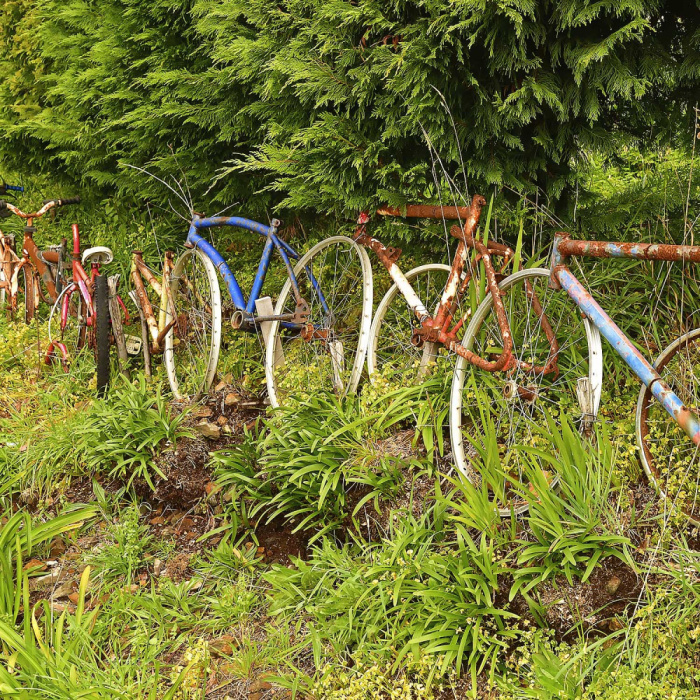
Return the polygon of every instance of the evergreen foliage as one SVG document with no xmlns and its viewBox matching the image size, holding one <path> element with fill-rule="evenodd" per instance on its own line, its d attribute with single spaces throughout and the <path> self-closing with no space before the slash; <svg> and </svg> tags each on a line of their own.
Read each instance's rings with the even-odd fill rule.
<svg viewBox="0 0 700 700">
<path fill-rule="evenodd" d="M 691 115 L 700 82 L 700 0 L 389 0 L 281 0 L 152 0 L 3 0 L 0 6 L 0 124 L 5 133 L 0 149 L 3 167 L 51 169 L 102 189 L 163 197 L 163 187 L 125 165 L 145 166 L 162 176 L 186 174 L 195 200 L 241 201 L 264 189 L 269 195 L 255 198 L 256 209 L 281 200 L 289 207 L 352 213 L 379 201 L 394 202 L 438 197 L 431 159 L 430 143 L 465 194 L 462 165 L 473 190 L 493 183 L 532 192 L 536 187 L 558 196 L 570 183 L 580 153 L 613 148 L 628 138 L 671 133 Z M 205 195 L 218 172 L 215 195 Z"/>
</svg>

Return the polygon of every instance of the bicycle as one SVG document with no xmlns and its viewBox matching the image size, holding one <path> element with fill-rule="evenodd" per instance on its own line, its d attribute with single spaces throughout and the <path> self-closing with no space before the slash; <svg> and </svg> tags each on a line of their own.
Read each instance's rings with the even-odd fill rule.
<svg viewBox="0 0 700 700">
<path fill-rule="evenodd" d="M 24 212 L 9 202 L 0 199 L 0 213 L 9 212 L 26 221 L 23 233 L 22 252 L 21 257 L 15 250 L 14 236 L 0 234 L 0 264 L 3 270 L 4 288 L 10 313 L 13 317 L 18 309 L 20 288 L 24 294 L 24 321 L 29 324 L 33 319 L 40 301 L 50 304 L 54 303 L 62 288 L 61 271 L 65 255 L 65 245 L 51 247 L 44 251 L 40 251 L 33 238 L 35 231 L 34 220 L 40 218 L 53 209 L 80 203 L 80 197 L 66 199 L 45 200 L 41 209 L 30 213 Z"/>
<path fill-rule="evenodd" d="M 502 516 L 525 511 L 526 505 L 509 483 L 523 481 L 528 459 L 545 472 L 548 461 L 539 459 L 537 450 L 526 450 L 527 458 L 522 462 L 522 445 L 538 446 L 550 420 L 563 412 L 583 435 L 591 432 L 601 401 L 603 367 L 601 334 L 642 382 L 635 418 L 636 436 L 646 474 L 665 501 L 672 497 L 696 523 L 700 498 L 698 462 L 700 423 L 696 414 L 700 401 L 697 386 L 699 329 L 687 333 L 663 350 L 652 366 L 566 266 L 570 257 L 619 257 L 643 260 L 700 262 L 700 246 L 574 241 L 566 232 L 555 235 L 550 267 L 519 270 L 499 283 L 499 293 L 507 310 L 509 336 L 507 343 L 494 314 L 494 297 L 487 297 L 476 310 L 461 342 L 465 349 L 500 358 L 501 371 L 467 370 L 461 355 L 454 368 L 450 404 L 451 445 L 456 465 L 463 475 L 474 483 L 490 476 L 476 473 L 475 458 L 486 464 L 497 448 L 503 472 L 488 484 Z M 539 447 L 552 450 L 545 440 Z M 680 440 L 682 430 L 688 436 Z"/>
<path fill-rule="evenodd" d="M 379 304 L 371 326 L 367 362 L 370 379 L 389 370 L 399 375 L 404 383 L 414 371 L 420 380 L 428 373 L 431 364 L 438 364 L 440 347 L 455 353 L 476 366 L 499 368 L 496 364 L 463 348 L 458 338 L 473 306 L 473 299 L 466 299 L 474 290 L 473 266 L 483 263 L 488 291 L 500 306 L 497 285 L 516 253 L 507 246 L 489 240 L 485 245 L 475 235 L 486 199 L 475 194 L 470 207 L 408 205 L 403 212 L 395 208 L 384 207 L 377 210 L 377 215 L 461 221 L 463 225 L 452 227 L 450 233 L 459 241 L 452 265 L 434 264 L 421 265 L 404 274 L 397 264 L 402 251 L 398 248 L 388 247 L 366 232 L 370 217 L 363 212 L 358 219 L 354 240 L 361 245 L 374 251 L 394 282 Z M 493 266 L 492 257 L 502 257 L 503 263 L 498 272 Z M 504 315 L 500 325 L 505 333 L 507 328 Z M 474 258 L 470 263 L 469 252 L 474 251 Z"/>
<path fill-rule="evenodd" d="M 276 407 L 291 394 L 298 396 L 321 387 L 331 388 L 341 395 L 355 390 L 361 373 L 360 349 L 367 339 L 372 305 L 371 273 L 366 253 L 349 238 L 338 236 L 323 240 L 302 256 L 277 235 L 281 222 L 273 218 L 269 226 L 241 217 L 195 217 L 191 222 L 185 246 L 187 250 L 175 263 L 171 280 L 172 303 L 166 302 L 166 324 L 176 321 L 171 332 L 165 334 L 164 359 L 174 397 L 196 399 L 211 387 L 217 367 L 222 336 L 222 308 L 217 272 L 224 280 L 233 308 L 229 320 L 235 332 L 256 334 L 261 330 L 273 352 L 264 354 L 269 402 Z M 205 229 L 225 226 L 259 234 L 265 241 L 256 275 L 247 300 L 235 275 L 215 247 L 199 233 Z M 275 250 L 286 268 L 287 277 L 274 312 L 261 293 Z M 345 363 L 345 356 L 354 358 L 352 363 Z"/>
<path fill-rule="evenodd" d="M 143 251 L 135 250 L 132 254 L 130 277 L 133 288 L 129 295 L 140 313 L 142 327 L 142 336 L 140 340 L 129 335 L 129 354 L 137 354 L 142 350 L 144 358 L 145 375 L 150 376 L 151 356 L 164 353 L 167 334 L 177 323 L 171 286 L 172 275 L 174 268 L 174 253 L 166 250 L 162 274 L 159 280 L 143 258 Z M 155 293 L 156 299 L 152 302 L 148 293 L 149 289 Z M 158 311 L 158 317 L 154 311 L 155 306 Z"/>
<path fill-rule="evenodd" d="M 7 245 L 9 250 L 5 249 L 5 235 L 0 230 L 0 308 L 4 308 L 6 304 L 7 292 L 14 262 L 12 255 L 14 252 L 14 237 L 7 237 L 8 241 Z M 24 192 L 24 188 L 20 186 L 8 184 L 4 182 L 0 184 L 0 196 L 4 196 L 9 192 Z M 0 219 L 11 216 L 11 212 L 4 208 L 0 213 Z"/>
<path fill-rule="evenodd" d="M 110 379 L 111 322 L 110 318 L 108 280 L 101 272 L 102 266 L 110 263 L 114 259 L 111 250 L 103 246 L 90 247 L 81 253 L 79 225 L 72 224 L 72 246 L 71 279 L 63 278 L 64 261 L 60 250 L 42 254 L 44 258 L 58 266 L 58 276 L 57 294 L 51 309 L 48 326 L 49 343 L 44 359 L 45 364 L 60 363 L 66 372 L 70 371 L 71 364 L 85 348 L 89 348 L 94 356 L 96 369 L 96 384 L 98 395 L 104 395 Z M 129 318 L 122 300 L 117 295 L 117 301 Z M 87 263 L 90 267 L 89 275 L 84 268 Z M 62 250 L 66 247 L 64 238 Z"/>
</svg>

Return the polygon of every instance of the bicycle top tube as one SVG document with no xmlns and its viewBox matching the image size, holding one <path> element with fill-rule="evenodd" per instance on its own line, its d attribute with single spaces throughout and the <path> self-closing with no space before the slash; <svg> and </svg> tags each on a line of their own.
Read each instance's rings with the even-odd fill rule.
<svg viewBox="0 0 700 700">
<path fill-rule="evenodd" d="M 243 229 L 258 233 L 263 236 L 267 236 L 270 231 L 275 231 L 277 227 L 265 225 L 255 221 L 241 217 L 206 217 L 202 218 L 196 217 L 191 221 L 190 227 L 190 231 L 204 228 L 208 228 L 229 226 Z"/>
<path fill-rule="evenodd" d="M 279 224 L 275 218 L 270 226 L 242 217 L 204 217 L 200 218 L 195 216 L 191 221 L 186 244 L 193 244 L 192 234 L 196 234 L 198 229 L 230 226 L 257 233 L 260 235 L 266 237 L 271 234 L 274 238 L 276 244 L 285 250 L 289 255 L 295 259 L 300 257 L 298 253 L 288 244 L 282 239 L 276 236 Z"/>
<path fill-rule="evenodd" d="M 612 242 L 570 239 L 570 234 L 563 232 L 558 232 L 555 236 L 552 257 L 552 267 L 564 264 L 567 257 L 628 258 L 643 260 L 673 261 L 682 262 L 686 261 L 700 263 L 700 246 L 628 242 Z"/>
</svg>

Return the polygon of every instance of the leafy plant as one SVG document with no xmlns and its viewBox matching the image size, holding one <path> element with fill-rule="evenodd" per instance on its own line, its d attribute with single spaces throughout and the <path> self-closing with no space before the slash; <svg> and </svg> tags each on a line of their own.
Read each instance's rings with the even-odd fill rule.
<svg viewBox="0 0 700 700">
<path fill-rule="evenodd" d="M 159 451 L 164 445 L 175 444 L 179 438 L 192 435 L 191 431 L 182 426 L 187 413 L 174 414 L 158 387 L 154 393 L 142 375 L 136 384 L 124 382 L 121 387 L 114 388 L 105 402 L 95 402 L 75 442 L 75 452 L 83 456 L 87 469 L 100 472 L 108 466 L 110 476 L 122 479 L 127 477 L 127 487 L 137 478 L 143 479 L 154 489 L 153 474 L 166 478 L 155 459 Z"/>
<path fill-rule="evenodd" d="M 547 475 L 535 461 L 527 472 L 528 486 L 514 480 L 513 486 L 527 504 L 528 537 L 520 541 L 510 596 L 511 601 L 519 591 L 525 593 L 542 581 L 562 572 L 571 586 L 575 575 L 584 583 L 602 558 L 613 556 L 633 567 L 629 538 L 615 531 L 616 513 L 612 502 L 613 490 L 612 478 L 616 451 L 603 424 L 596 433 L 594 450 L 573 427 L 566 415 L 561 413 L 558 426 L 549 415 L 547 439 L 551 441 L 551 451 L 523 446 L 522 450 L 550 464 L 552 472 Z"/>
<path fill-rule="evenodd" d="M 341 401 L 332 394 L 321 394 L 280 410 L 266 423 L 267 434 L 262 438 L 249 435 L 241 448 L 216 454 L 214 460 L 218 481 L 230 493 L 232 516 L 245 520 L 262 516 L 269 521 L 278 517 L 295 524 L 295 530 L 316 528 L 315 539 L 336 528 L 353 515 L 366 503 L 373 500 L 378 510 L 380 500 L 390 500 L 405 479 L 405 470 L 425 468 L 416 458 L 403 465 L 396 456 L 379 448 L 376 439 L 398 423 L 412 416 L 418 401 L 408 402 L 405 393 L 396 392 L 380 405 L 373 405 L 371 410 L 358 415 L 356 400 Z"/>
<path fill-rule="evenodd" d="M 144 555 L 149 552 L 153 538 L 150 534 L 148 526 L 140 522 L 140 511 L 135 503 L 122 510 L 116 523 L 108 523 L 107 532 L 112 542 L 104 545 L 98 550 L 88 556 L 88 560 L 91 565 L 98 568 L 99 575 L 106 579 L 112 579 L 123 576 L 130 583 L 133 575 L 145 565 Z"/>
<path fill-rule="evenodd" d="M 380 544 L 367 546 L 360 550 L 349 545 L 341 549 L 327 541 L 314 550 L 309 561 L 296 560 L 294 568 L 275 567 L 266 577 L 272 587 L 270 612 L 307 612 L 313 627 L 313 648 L 318 664 L 322 640 L 329 641 L 337 651 L 362 649 L 389 659 L 397 665 L 408 655 L 418 659 L 421 653 L 441 658 L 439 667 L 434 666 L 435 674 L 444 674 L 451 666 L 461 671 L 463 662 L 469 672 L 475 690 L 477 676 L 483 672 L 495 673 L 510 642 L 518 637 L 520 631 L 510 622 L 519 616 L 500 607 L 496 601 L 501 577 L 509 570 L 490 539 L 483 538 L 477 543 L 461 527 L 454 542 L 446 542 L 441 533 L 442 513 L 439 509 L 419 520 L 403 513 L 395 519 L 389 536 Z"/>
<path fill-rule="evenodd" d="M 52 540 L 56 537 L 76 529 L 96 516 L 96 509 L 92 507 L 82 506 L 67 510 L 56 517 L 44 522 L 33 522 L 27 511 L 18 511 L 10 516 L 0 528 L 0 618 L 9 624 L 17 622 L 23 610 L 29 609 L 23 605 L 22 578 L 22 567 L 23 559 L 29 556 L 41 545 Z M 29 617 L 24 615 L 25 632 L 28 632 Z"/>
</svg>

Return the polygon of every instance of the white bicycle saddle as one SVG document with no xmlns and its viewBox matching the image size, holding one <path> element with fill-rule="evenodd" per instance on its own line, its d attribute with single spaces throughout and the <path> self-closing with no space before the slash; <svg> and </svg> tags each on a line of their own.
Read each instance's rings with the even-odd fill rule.
<svg viewBox="0 0 700 700">
<path fill-rule="evenodd" d="M 82 259 L 83 264 L 88 262 L 93 263 L 93 262 L 99 265 L 108 264 L 113 261 L 113 254 L 110 248 L 103 246 L 95 246 L 87 249 L 83 252 Z"/>
</svg>

